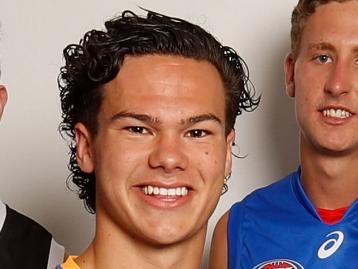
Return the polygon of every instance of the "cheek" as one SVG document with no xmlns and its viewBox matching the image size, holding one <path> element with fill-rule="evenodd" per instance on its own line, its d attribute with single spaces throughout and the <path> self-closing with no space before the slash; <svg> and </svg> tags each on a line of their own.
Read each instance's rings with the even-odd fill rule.
<svg viewBox="0 0 358 269">
<path fill-rule="evenodd" d="M 217 147 L 212 146 L 208 146 L 204 148 L 206 149 L 198 150 L 196 154 L 197 157 L 195 163 L 199 170 L 204 176 L 204 177 L 209 179 L 213 178 L 216 179 L 224 174 L 226 157 L 226 150 L 223 146 Z"/>
<path fill-rule="evenodd" d="M 301 112 L 305 113 L 303 112 L 307 110 L 310 108 L 310 104 L 312 100 L 312 96 L 308 94 L 304 94 L 306 93 L 303 91 L 299 91 L 295 98 L 296 108 L 297 113 L 300 114 Z"/>
<path fill-rule="evenodd" d="M 129 171 L 133 169 L 138 160 L 142 158 L 141 151 L 135 150 L 131 148 L 129 144 L 125 145 L 114 139 L 109 139 L 100 141 L 97 145 L 95 155 L 96 167 L 96 171 L 97 177 L 103 177 L 107 180 L 112 180 L 116 179 L 120 176 L 126 175 Z"/>
<path fill-rule="evenodd" d="M 307 64 L 303 64 L 297 69 L 295 78 L 295 82 L 297 94 L 305 96 L 307 100 L 310 100 L 310 96 L 315 96 L 321 94 L 325 86 L 327 75 L 330 73 L 322 67 L 318 66 L 309 63 Z"/>
<path fill-rule="evenodd" d="M 297 113 L 301 110 L 309 110 L 316 106 L 318 99 L 321 99 L 322 86 L 318 78 L 308 74 L 306 72 L 300 76 L 296 76 L 295 87 L 295 100 Z"/>
<path fill-rule="evenodd" d="M 117 147 L 113 145 L 110 147 L 102 147 L 100 151 L 96 154 L 98 166 L 96 168 L 96 175 L 98 187 L 97 189 L 98 193 L 104 193 L 101 195 L 96 195 L 102 197 L 107 204 L 120 203 L 119 201 L 123 201 L 122 198 L 126 197 L 128 188 L 131 184 L 134 172 L 137 171 L 140 155 L 127 148 Z"/>
</svg>

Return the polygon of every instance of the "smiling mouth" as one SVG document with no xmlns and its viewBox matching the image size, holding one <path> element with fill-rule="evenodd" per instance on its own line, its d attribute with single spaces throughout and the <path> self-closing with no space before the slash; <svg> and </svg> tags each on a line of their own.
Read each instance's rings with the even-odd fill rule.
<svg viewBox="0 0 358 269">
<path fill-rule="evenodd" d="M 350 117 L 354 115 L 350 112 L 346 110 L 342 109 L 335 109 L 331 108 L 329 109 L 325 109 L 321 111 L 324 117 L 334 118 L 345 119 Z"/>
<path fill-rule="evenodd" d="M 165 196 L 170 197 L 187 196 L 189 192 L 187 187 L 182 186 L 184 187 L 168 188 L 158 187 L 156 186 L 149 185 L 142 187 L 142 190 L 145 195 L 152 196 Z"/>
</svg>

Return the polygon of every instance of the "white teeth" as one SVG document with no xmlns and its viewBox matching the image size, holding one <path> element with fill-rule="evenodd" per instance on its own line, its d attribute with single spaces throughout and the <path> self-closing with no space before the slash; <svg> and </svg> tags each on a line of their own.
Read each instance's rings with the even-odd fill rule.
<svg viewBox="0 0 358 269">
<path fill-rule="evenodd" d="M 352 116 L 352 113 L 349 112 L 341 109 L 334 109 L 330 108 L 332 109 L 326 109 L 322 112 L 324 117 L 329 117 L 342 118 L 347 118 Z"/>
<path fill-rule="evenodd" d="M 162 188 L 160 188 L 160 195 L 165 196 L 168 194 L 168 189 Z"/>
<path fill-rule="evenodd" d="M 184 196 L 188 195 L 188 191 L 187 187 L 166 188 L 161 187 L 159 187 L 149 185 L 142 188 L 142 189 L 145 195 L 152 195 L 171 196 Z"/>
<path fill-rule="evenodd" d="M 160 189 L 158 187 L 154 187 L 153 189 L 153 193 L 154 195 L 158 195 L 160 193 Z"/>
<path fill-rule="evenodd" d="M 176 189 L 175 189 L 171 188 L 173 189 L 168 189 L 168 190 L 167 194 L 170 196 L 174 196 L 177 195 L 176 193 Z M 177 194 L 179 195 L 178 196 L 182 194 L 180 193 Z"/>
<path fill-rule="evenodd" d="M 180 195 L 182 194 L 182 191 L 180 187 L 177 187 L 175 190 L 175 194 L 179 196 Z"/>
</svg>

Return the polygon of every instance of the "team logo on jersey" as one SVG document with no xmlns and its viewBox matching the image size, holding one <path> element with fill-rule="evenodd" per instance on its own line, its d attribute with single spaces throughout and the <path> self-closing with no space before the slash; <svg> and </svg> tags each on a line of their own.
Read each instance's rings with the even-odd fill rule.
<svg viewBox="0 0 358 269">
<path fill-rule="evenodd" d="M 317 254 L 320 259 L 325 259 L 329 257 L 335 253 L 339 248 L 342 244 L 344 240 L 344 234 L 340 231 L 336 231 L 329 233 L 326 237 L 330 238 L 324 242 L 320 247 Z"/>
<path fill-rule="evenodd" d="M 304 267 L 297 262 L 291 260 L 285 259 L 275 259 L 277 260 L 273 260 L 262 263 L 254 267 L 253 269 L 304 269 Z"/>
</svg>

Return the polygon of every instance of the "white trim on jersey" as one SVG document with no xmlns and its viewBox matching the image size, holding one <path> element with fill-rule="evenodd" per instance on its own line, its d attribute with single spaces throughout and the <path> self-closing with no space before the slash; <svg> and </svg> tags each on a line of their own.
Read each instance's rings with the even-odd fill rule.
<svg viewBox="0 0 358 269">
<path fill-rule="evenodd" d="M 0 233 L 2 229 L 5 221 L 6 215 L 6 206 L 0 199 Z"/>
<path fill-rule="evenodd" d="M 56 265 L 63 263 L 64 255 L 65 255 L 65 251 L 64 247 L 59 244 L 52 238 L 51 243 L 51 245 L 49 253 L 49 257 L 47 267 L 47 269 L 53 269 L 57 266 Z"/>
</svg>

